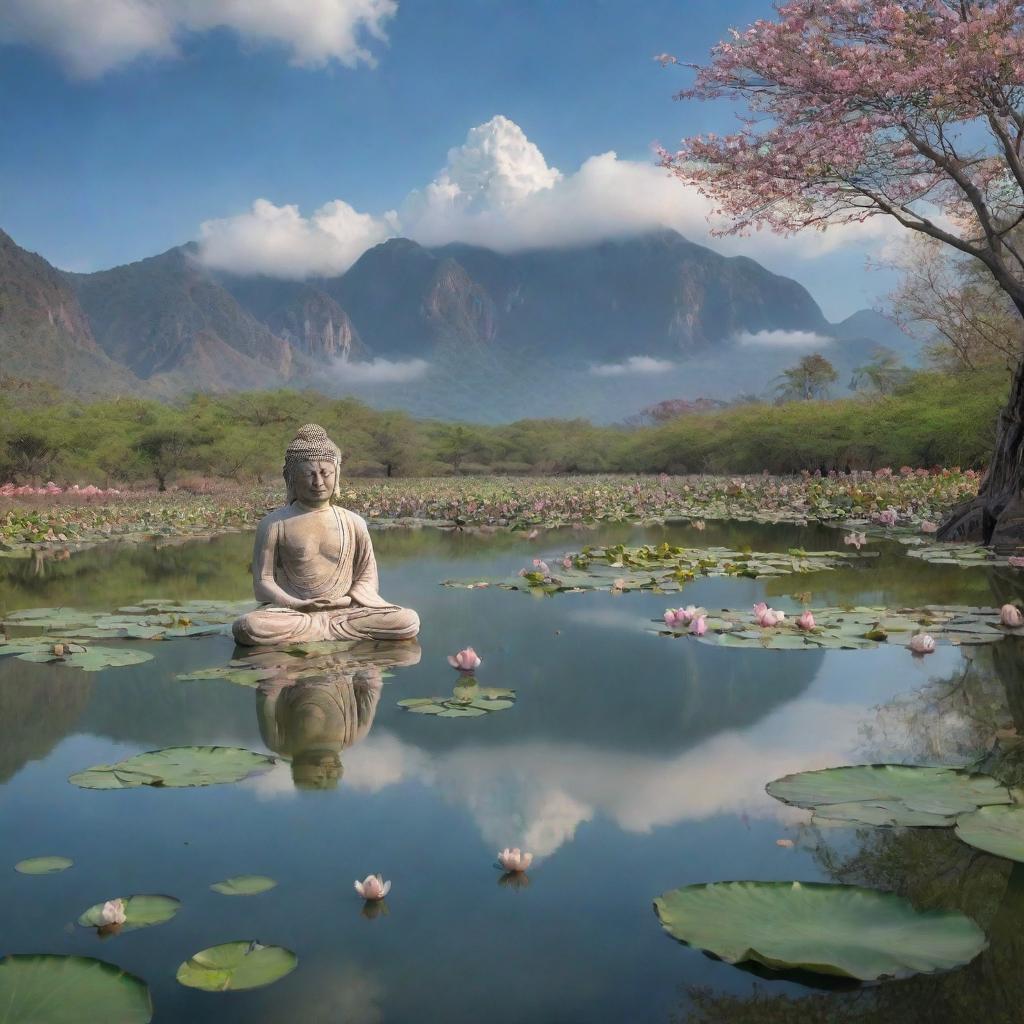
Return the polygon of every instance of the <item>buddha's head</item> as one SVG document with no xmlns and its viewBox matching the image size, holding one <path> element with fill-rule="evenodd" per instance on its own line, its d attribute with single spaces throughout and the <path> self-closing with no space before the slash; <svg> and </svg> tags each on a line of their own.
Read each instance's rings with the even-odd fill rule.
<svg viewBox="0 0 1024 1024">
<path fill-rule="evenodd" d="M 315 424 L 306 424 L 299 429 L 295 437 L 286 450 L 283 470 L 288 504 L 297 501 L 309 507 L 316 508 L 327 506 L 339 492 L 341 451 L 329 438 L 323 428 Z"/>
</svg>

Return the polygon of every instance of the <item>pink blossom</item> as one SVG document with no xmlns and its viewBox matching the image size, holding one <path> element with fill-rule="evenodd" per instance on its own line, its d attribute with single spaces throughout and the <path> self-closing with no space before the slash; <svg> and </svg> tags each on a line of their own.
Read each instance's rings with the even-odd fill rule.
<svg viewBox="0 0 1024 1024">
<path fill-rule="evenodd" d="M 699 637 L 704 636 L 707 630 L 706 621 L 705 617 L 702 615 L 694 618 L 690 625 L 690 633 Z"/>
<path fill-rule="evenodd" d="M 866 534 L 862 532 L 860 533 L 855 531 L 843 537 L 844 544 L 854 546 L 858 551 L 867 541 Z"/>
<path fill-rule="evenodd" d="M 497 854 L 498 863 L 505 871 L 518 873 L 526 871 L 532 863 L 533 854 L 523 851 L 519 848 L 506 848 Z"/>
<path fill-rule="evenodd" d="M 759 617 L 767 611 L 768 611 L 768 605 L 764 602 L 758 602 L 753 605 L 753 612 L 755 617 Z"/>
<path fill-rule="evenodd" d="M 931 635 L 924 633 L 918 633 L 911 637 L 909 644 L 910 650 L 916 655 L 922 655 L 934 652 L 937 643 Z"/>
<path fill-rule="evenodd" d="M 810 610 L 806 610 L 795 620 L 797 626 L 802 630 L 808 631 L 816 628 L 814 617 Z"/>
<path fill-rule="evenodd" d="M 534 568 L 546 577 L 550 575 L 550 569 L 547 563 L 540 559 L 534 559 L 533 564 Z"/>
<path fill-rule="evenodd" d="M 449 655 L 447 659 L 449 664 L 460 671 L 465 672 L 471 672 L 478 668 L 483 661 L 476 653 L 472 647 L 468 647 L 458 652 L 456 655 Z"/>
<path fill-rule="evenodd" d="M 1024 615 L 1016 605 L 1010 604 L 1004 604 L 1000 610 L 1000 621 L 1002 625 L 1012 628 L 1018 628 L 1024 625 Z"/>
<path fill-rule="evenodd" d="M 391 891 L 391 881 L 384 881 L 380 874 L 367 876 L 363 881 L 354 881 L 354 889 L 360 897 L 368 901 L 380 901 Z"/>
<path fill-rule="evenodd" d="M 1024 556 L 1009 556 L 1007 560 L 1009 566 L 1020 569 L 1020 568 L 1024 568 Z"/>
<path fill-rule="evenodd" d="M 933 522 L 925 520 L 921 522 L 920 529 L 922 533 L 931 534 L 937 533 L 938 525 Z"/>
<path fill-rule="evenodd" d="M 756 616 L 757 622 L 761 627 L 770 628 L 777 626 L 784 620 L 785 614 L 767 606 L 763 611 Z"/>
</svg>

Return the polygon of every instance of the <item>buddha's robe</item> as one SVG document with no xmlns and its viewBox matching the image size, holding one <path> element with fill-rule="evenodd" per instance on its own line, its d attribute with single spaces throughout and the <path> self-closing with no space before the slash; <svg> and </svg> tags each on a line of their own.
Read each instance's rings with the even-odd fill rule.
<svg viewBox="0 0 1024 1024">
<path fill-rule="evenodd" d="M 417 612 L 387 602 L 379 595 L 378 571 L 366 522 L 355 513 L 333 506 L 314 512 L 294 503 L 265 516 L 258 526 L 254 550 L 253 571 L 255 597 L 269 602 L 236 620 L 232 627 L 235 640 L 241 645 L 271 645 L 304 641 L 341 640 L 407 640 L 420 632 Z M 285 600 L 298 604 L 318 601 L 326 607 L 309 609 L 286 606 Z"/>
</svg>

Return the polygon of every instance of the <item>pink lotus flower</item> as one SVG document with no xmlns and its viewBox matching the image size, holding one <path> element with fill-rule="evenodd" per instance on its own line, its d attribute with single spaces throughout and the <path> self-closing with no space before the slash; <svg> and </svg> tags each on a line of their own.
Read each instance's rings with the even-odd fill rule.
<svg viewBox="0 0 1024 1024">
<path fill-rule="evenodd" d="M 917 655 L 922 655 L 934 652 L 936 646 L 936 642 L 932 636 L 928 634 L 918 633 L 911 637 L 909 644 L 910 650 Z"/>
<path fill-rule="evenodd" d="M 922 533 L 931 534 L 937 533 L 938 525 L 933 522 L 925 520 L 921 522 L 920 529 Z"/>
<path fill-rule="evenodd" d="M 361 898 L 368 901 L 378 901 L 383 899 L 389 892 L 391 888 L 391 881 L 384 881 L 380 874 L 367 876 L 362 882 L 356 880 L 354 884 L 354 889 Z"/>
<path fill-rule="evenodd" d="M 697 520 L 692 523 L 693 528 L 699 531 L 704 531 L 706 527 L 706 524 L 704 520 Z"/>
<path fill-rule="evenodd" d="M 705 617 L 701 615 L 694 618 L 690 626 L 690 634 L 700 637 L 705 635 L 707 629 Z"/>
<path fill-rule="evenodd" d="M 500 865 L 506 872 L 525 872 L 533 861 L 533 854 L 522 851 L 518 848 L 507 848 L 497 854 L 497 858 Z"/>
<path fill-rule="evenodd" d="M 767 611 L 768 611 L 768 605 L 764 602 L 758 602 L 753 605 L 753 612 L 755 617 L 759 617 Z"/>
<path fill-rule="evenodd" d="M 688 626 L 697 614 L 697 608 L 691 604 L 685 608 L 671 609 L 667 609 L 663 617 L 666 624 L 671 628 L 676 628 L 684 626 Z"/>
<path fill-rule="evenodd" d="M 1024 615 L 1018 607 L 1012 604 L 1004 604 L 1000 610 L 1000 621 L 1002 625 L 1012 628 L 1018 628 L 1024 625 Z"/>
<path fill-rule="evenodd" d="M 762 627 L 769 628 L 779 625 L 785 619 L 785 613 L 767 607 L 756 616 L 758 624 Z"/>
<path fill-rule="evenodd" d="M 1011 556 L 1007 559 L 1009 566 L 1016 568 L 1024 568 L 1024 556 Z"/>
<path fill-rule="evenodd" d="M 862 532 L 861 533 L 853 532 L 843 537 L 843 539 L 845 544 L 854 546 L 858 551 L 867 541 L 866 534 Z"/>
<path fill-rule="evenodd" d="M 100 917 L 103 925 L 121 925 L 125 923 L 126 919 L 126 913 L 122 899 L 118 898 L 104 903 L 100 913 Z"/>
<path fill-rule="evenodd" d="M 449 664 L 460 671 L 465 672 L 471 672 L 476 670 L 483 661 L 470 646 L 453 656 L 449 655 L 447 659 Z"/>
<path fill-rule="evenodd" d="M 886 527 L 895 527 L 897 519 L 897 513 L 895 509 L 891 507 L 883 511 L 878 513 L 873 517 L 875 522 Z"/>
<path fill-rule="evenodd" d="M 547 563 L 540 559 L 533 559 L 533 565 L 535 570 L 541 572 L 546 577 L 550 575 L 550 569 Z"/>
<path fill-rule="evenodd" d="M 562 560 L 561 564 L 564 569 L 573 569 L 573 563 L 571 557 L 567 555 Z"/>
<path fill-rule="evenodd" d="M 813 614 L 810 610 L 806 610 L 795 620 L 797 626 L 802 630 L 809 631 L 815 629 L 816 625 Z"/>
</svg>

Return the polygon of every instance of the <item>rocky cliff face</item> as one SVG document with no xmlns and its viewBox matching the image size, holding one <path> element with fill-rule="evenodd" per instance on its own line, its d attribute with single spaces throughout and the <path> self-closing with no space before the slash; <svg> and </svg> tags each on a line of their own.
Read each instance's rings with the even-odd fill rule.
<svg viewBox="0 0 1024 1024">
<path fill-rule="evenodd" d="M 74 292 L 62 274 L 41 257 L 17 246 L 11 238 L 0 230 L 0 370 L 6 375 L 43 380 L 88 395 L 138 390 L 142 383 L 129 371 L 107 357 L 95 340 L 89 321 Z"/>
</svg>

